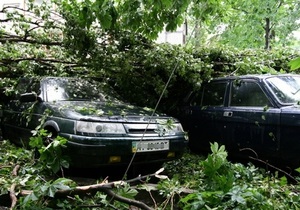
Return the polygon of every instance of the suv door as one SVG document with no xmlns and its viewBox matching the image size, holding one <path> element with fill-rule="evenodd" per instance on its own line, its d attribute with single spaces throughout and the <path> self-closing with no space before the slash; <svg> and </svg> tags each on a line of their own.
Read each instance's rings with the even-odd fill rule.
<svg viewBox="0 0 300 210">
<path fill-rule="evenodd" d="M 229 82 L 226 80 L 222 81 L 217 81 L 209 83 L 203 86 L 199 92 L 195 94 L 191 101 L 189 109 L 188 123 L 189 143 L 190 149 L 195 152 L 202 151 L 210 151 L 210 146 L 209 142 L 213 143 L 213 142 L 217 141 L 221 143 L 226 143 L 226 134 L 224 131 L 224 119 L 223 115 L 224 111 L 224 107 L 226 102 L 226 91 L 228 87 Z"/>
<path fill-rule="evenodd" d="M 246 154 L 250 151 L 255 158 L 255 153 L 261 154 L 269 156 L 275 155 L 279 148 L 280 128 L 280 109 L 273 106 L 266 94 L 267 93 L 262 85 L 258 80 L 252 79 L 239 79 L 232 81 L 231 86 L 229 105 L 228 110 L 223 114 L 228 118 L 227 123 L 227 127 L 233 142 L 235 142 L 240 149 L 244 149 L 248 151 Z"/>
</svg>

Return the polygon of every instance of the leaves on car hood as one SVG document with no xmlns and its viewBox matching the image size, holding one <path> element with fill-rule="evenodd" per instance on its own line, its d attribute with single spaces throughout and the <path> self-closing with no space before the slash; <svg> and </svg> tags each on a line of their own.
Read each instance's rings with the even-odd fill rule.
<svg viewBox="0 0 300 210">
<path fill-rule="evenodd" d="M 86 101 L 60 101 L 53 103 L 49 104 L 52 108 L 54 115 L 59 115 L 64 117 L 78 120 L 79 119 L 88 119 L 94 121 L 107 119 L 108 120 L 119 120 L 138 119 L 145 118 L 145 116 L 152 116 L 153 110 L 149 108 L 145 108 L 129 105 L 128 104 L 100 102 Z M 154 116 L 158 117 L 159 116 L 156 112 Z M 162 116 L 166 115 L 159 115 Z"/>
</svg>

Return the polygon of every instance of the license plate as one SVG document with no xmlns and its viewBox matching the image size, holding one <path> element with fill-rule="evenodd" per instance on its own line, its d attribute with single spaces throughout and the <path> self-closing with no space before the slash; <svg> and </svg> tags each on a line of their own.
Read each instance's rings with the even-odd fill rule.
<svg viewBox="0 0 300 210">
<path fill-rule="evenodd" d="M 132 142 L 132 151 L 133 153 L 138 152 L 143 152 L 160 151 L 169 150 L 169 140 L 162 140 L 158 141 L 140 141 Z"/>
</svg>

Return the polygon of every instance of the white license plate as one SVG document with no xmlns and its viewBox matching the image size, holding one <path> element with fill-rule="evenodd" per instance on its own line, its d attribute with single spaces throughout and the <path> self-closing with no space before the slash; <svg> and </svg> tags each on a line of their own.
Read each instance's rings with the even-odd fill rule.
<svg viewBox="0 0 300 210">
<path fill-rule="evenodd" d="M 143 152 L 160 151 L 169 150 L 169 140 L 161 140 L 157 141 L 138 141 L 132 142 L 132 151 L 133 153 L 138 152 Z"/>
</svg>

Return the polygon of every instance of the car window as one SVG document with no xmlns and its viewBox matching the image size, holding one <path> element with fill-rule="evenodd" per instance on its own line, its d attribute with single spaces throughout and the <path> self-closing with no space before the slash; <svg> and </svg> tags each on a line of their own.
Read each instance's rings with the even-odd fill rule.
<svg viewBox="0 0 300 210">
<path fill-rule="evenodd" d="M 248 106 L 263 107 L 267 105 L 269 105 L 269 103 L 268 99 L 260 87 L 256 82 L 248 81 L 243 81 L 239 80 L 233 82 L 231 91 L 230 106 Z"/>
<path fill-rule="evenodd" d="M 225 82 L 219 82 L 215 83 L 209 83 L 203 86 L 203 87 L 199 95 L 194 98 L 193 105 L 210 106 L 222 106 L 224 105 L 224 101 L 226 88 L 227 83 Z"/>
<path fill-rule="evenodd" d="M 43 80 L 44 88 L 46 92 L 46 101 L 57 101 L 72 100 L 76 101 L 81 100 L 88 101 L 92 100 L 105 102 L 110 101 L 118 101 L 114 97 L 108 94 L 104 87 L 100 82 L 92 81 L 76 78 L 47 78 Z"/>
<path fill-rule="evenodd" d="M 33 92 L 39 95 L 41 91 L 40 81 L 38 80 L 32 80 L 27 89 L 28 94 L 29 93 Z"/>
<path fill-rule="evenodd" d="M 266 79 L 267 83 L 271 90 L 281 103 L 297 103 L 300 99 L 300 77 L 298 76 L 294 76 L 290 75 L 292 76 L 288 76 L 276 77 L 277 76 L 271 77 Z"/>
<path fill-rule="evenodd" d="M 40 94 L 40 82 L 37 80 L 30 78 L 28 78 L 24 77 L 19 80 L 17 85 L 16 88 L 17 94 L 19 95 L 21 94 L 34 92 L 38 94 L 39 92 Z"/>
<path fill-rule="evenodd" d="M 18 83 L 16 87 L 16 95 L 18 96 L 22 94 L 27 93 L 27 91 L 30 81 L 28 78 L 21 78 L 18 82 Z"/>
</svg>

